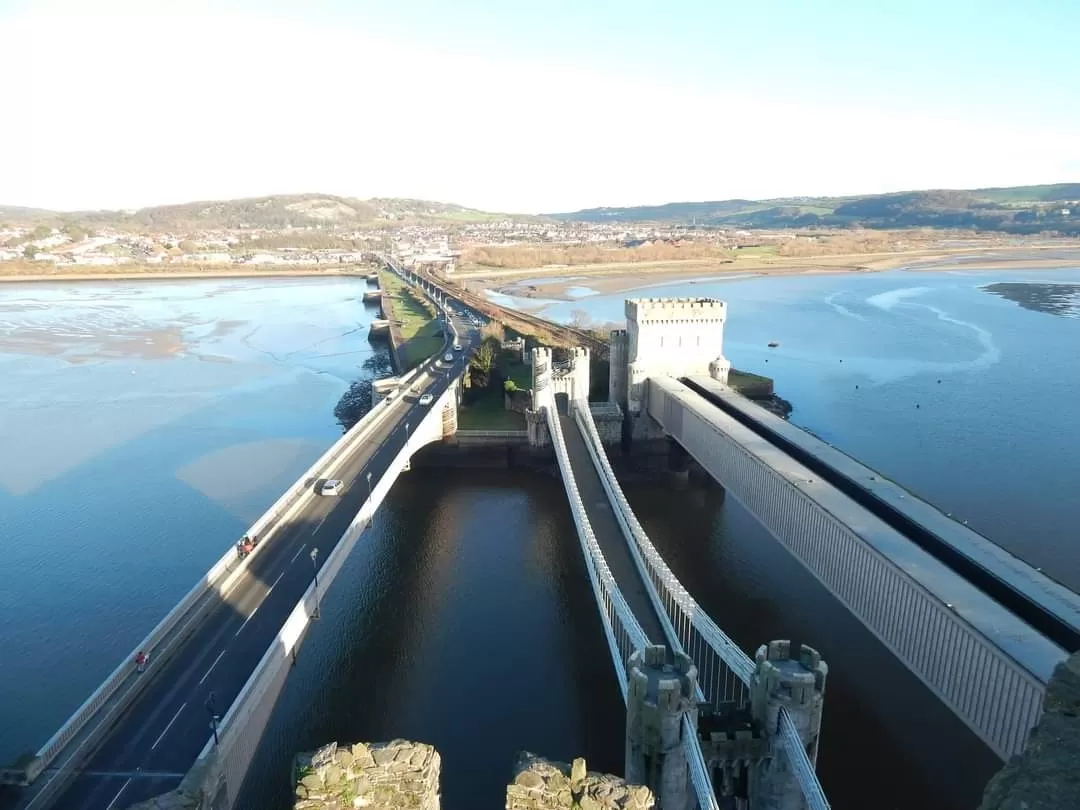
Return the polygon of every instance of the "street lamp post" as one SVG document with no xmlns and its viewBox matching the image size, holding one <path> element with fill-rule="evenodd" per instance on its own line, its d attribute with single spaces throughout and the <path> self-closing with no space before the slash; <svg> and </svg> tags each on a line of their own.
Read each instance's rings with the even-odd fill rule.
<svg viewBox="0 0 1080 810">
<path fill-rule="evenodd" d="M 209 725 L 212 731 L 215 745 L 219 744 L 219 728 L 220 716 L 218 712 L 216 695 L 216 691 L 211 691 L 208 696 L 204 704 L 205 709 L 207 710 L 211 717 Z"/>
<path fill-rule="evenodd" d="M 316 547 L 312 549 L 310 556 L 313 564 L 314 591 L 315 601 L 315 607 L 312 616 L 313 620 L 320 618 L 318 585 L 317 570 L 317 558 L 320 550 Z"/>
</svg>

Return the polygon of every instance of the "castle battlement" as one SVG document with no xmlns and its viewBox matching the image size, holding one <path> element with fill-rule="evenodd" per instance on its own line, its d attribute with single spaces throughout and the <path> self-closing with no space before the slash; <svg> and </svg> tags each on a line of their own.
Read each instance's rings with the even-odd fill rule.
<svg viewBox="0 0 1080 810">
<path fill-rule="evenodd" d="M 625 313 L 628 320 L 640 323 L 648 323 L 660 321 L 686 321 L 709 322 L 722 321 L 726 319 L 726 302 L 717 299 L 701 297 L 703 298 L 648 298 L 626 299 L 625 304 Z"/>
</svg>

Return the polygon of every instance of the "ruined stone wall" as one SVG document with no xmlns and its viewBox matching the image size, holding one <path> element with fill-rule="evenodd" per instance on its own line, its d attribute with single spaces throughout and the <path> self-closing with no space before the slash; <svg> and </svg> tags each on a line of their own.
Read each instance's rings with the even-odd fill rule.
<svg viewBox="0 0 1080 810">
<path fill-rule="evenodd" d="M 372 810 L 439 810 L 440 755 L 431 745 L 396 740 L 388 743 L 358 744 L 340 747 L 334 742 L 311 754 L 298 755 L 294 764 L 295 787 L 295 810 L 345 810 L 360 806 Z"/>
<path fill-rule="evenodd" d="M 611 775 L 588 772 L 584 759 L 575 759 L 572 765 L 550 761 L 522 751 L 515 766 L 513 782 L 507 787 L 505 810 L 648 810 L 656 805 L 651 790 L 645 787 L 629 785 L 622 779 Z"/>
</svg>

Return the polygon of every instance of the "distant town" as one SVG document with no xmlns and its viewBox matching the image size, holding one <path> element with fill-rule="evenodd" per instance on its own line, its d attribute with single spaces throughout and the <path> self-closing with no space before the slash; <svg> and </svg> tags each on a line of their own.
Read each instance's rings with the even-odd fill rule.
<svg viewBox="0 0 1080 810">
<path fill-rule="evenodd" d="M 446 274 L 474 274 L 545 268 L 632 265 L 653 272 L 704 272 L 884 269 L 904 263 L 900 255 L 929 259 L 969 249 L 1013 250 L 1076 243 L 1080 184 L 962 192 L 916 192 L 845 199 L 809 198 L 755 202 L 735 200 L 620 209 L 598 209 L 540 216 L 490 213 L 446 203 L 394 198 L 364 200 L 320 194 L 285 195 L 162 206 L 129 211 L 64 212 L 0 206 L 0 275 L 25 276 L 79 274 L 312 272 L 340 270 L 363 262 L 377 251 L 391 251 L 407 262 L 437 263 Z"/>
<path fill-rule="evenodd" d="M 233 265 L 260 268 L 334 265 L 360 263 L 372 252 L 391 248 L 399 256 L 417 261 L 442 263 L 447 272 L 453 272 L 460 255 L 476 248 L 530 246 L 569 246 L 588 245 L 636 248 L 658 242 L 673 243 L 690 241 L 731 248 L 744 244 L 796 238 L 795 233 L 750 231 L 733 229 L 693 232 L 685 226 L 661 226 L 634 223 L 530 222 L 509 218 L 495 221 L 447 225 L 391 223 L 383 227 L 345 228 L 335 223 L 277 227 L 250 226 L 135 232 L 129 228 L 9 224 L 0 228 L 0 262 L 27 262 L 58 269 L 149 265 L 174 266 L 212 266 Z M 327 247 L 303 246 L 317 242 L 327 242 Z"/>
</svg>

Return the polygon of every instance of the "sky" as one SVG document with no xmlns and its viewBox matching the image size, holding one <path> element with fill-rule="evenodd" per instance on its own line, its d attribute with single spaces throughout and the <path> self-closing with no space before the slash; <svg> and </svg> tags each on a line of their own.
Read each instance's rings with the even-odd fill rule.
<svg viewBox="0 0 1080 810">
<path fill-rule="evenodd" d="M 62 209 L 125 208 L 200 200 L 308 192 L 360 197 L 414 197 L 496 211 L 534 213 L 679 201 L 875 193 L 923 188 L 961 188 L 1080 181 L 1079 1 L 1075 0 L 507 0 L 176 0 L 0 0 L 0 204 Z"/>
</svg>

